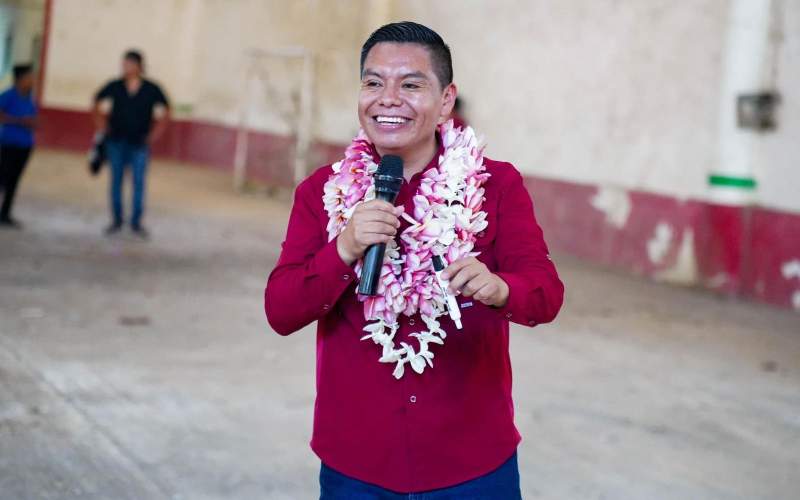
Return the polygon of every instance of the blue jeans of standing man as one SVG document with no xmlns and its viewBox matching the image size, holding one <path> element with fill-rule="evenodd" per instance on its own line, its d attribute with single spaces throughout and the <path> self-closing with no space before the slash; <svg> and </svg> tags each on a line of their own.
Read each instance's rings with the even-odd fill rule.
<svg viewBox="0 0 800 500">
<path fill-rule="evenodd" d="M 425 492 L 413 493 L 396 493 L 371 484 L 354 479 L 337 472 L 323 464 L 320 472 L 321 500 L 520 500 L 521 496 L 519 471 L 516 452 L 510 459 L 494 471 L 477 478 L 455 486 Z"/>
<path fill-rule="evenodd" d="M 139 228 L 144 210 L 146 175 L 149 157 L 149 149 L 147 145 L 134 144 L 121 140 L 108 140 L 106 144 L 106 152 L 111 167 L 110 184 L 110 197 L 113 223 L 120 226 L 123 222 L 123 206 L 122 193 L 126 167 L 131 166 L 133 184 L 131 227 Z"/>
</svg>

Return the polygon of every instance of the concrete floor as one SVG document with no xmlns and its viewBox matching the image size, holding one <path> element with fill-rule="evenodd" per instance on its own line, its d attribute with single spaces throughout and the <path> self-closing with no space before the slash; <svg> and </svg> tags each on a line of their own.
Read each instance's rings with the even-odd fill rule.
<svg viewBox="0 0 800 500">
<path fill-rule="evenodd" d="M 255 195 L 232 195 L 228 174 L 156 161 L 152 168 L 149 219 L 154 238 L 149 244 L 126 237 L 109 240 L 99 234 L 106 221 L 105 180 L 87 177 L 82 155 L 37 151 L 23 181 L 16 215 L 27 224 L 23 232 L 0 231 L 0 499 L 236 498 L 313 499 L 317 494 L 318 461 L 308 448 L 313 400 L 314 329 L 308 328 L 286 339 L 272 334 L 262 315 L 262 285 L 278 253 L 288 212 L 288 204 Z M 517 422 L 525 439 L 519 453 L 525 498 L 568 499 L 800 499 L 800 316 L 794 313 L 719 299 L 703 292 L 662 286 L 600 270 L 563 257 L 556 259 L 568 290 L 568 301 L 557 323 L 531 330 L 512 327 Z"/>
</svg>

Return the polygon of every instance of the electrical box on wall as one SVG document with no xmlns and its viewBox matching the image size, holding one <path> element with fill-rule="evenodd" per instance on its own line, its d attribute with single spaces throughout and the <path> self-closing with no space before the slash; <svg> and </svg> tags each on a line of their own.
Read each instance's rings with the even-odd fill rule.
<svg viewBox="0 0 800 500">
<path fill-rule="evenodd" d="M 777 92 L 770 91 L 748 94 L 740 94 L 737 98 L 737 123 L 739 127 L 759 131 L 767 131 L 774 130 L 777 125 L 775 116 L 780 97 Z"/>
</svg>

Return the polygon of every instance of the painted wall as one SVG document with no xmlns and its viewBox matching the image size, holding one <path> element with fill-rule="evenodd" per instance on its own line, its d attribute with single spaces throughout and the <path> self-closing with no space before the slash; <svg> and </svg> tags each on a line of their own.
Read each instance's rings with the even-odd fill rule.
<svg viewBox="0 0 800 500">
<path fill-rule="evenodd" d="M 493 2 L 490 17 L 482 1 L 397 2 L 393 17 L 418 19 L 439 29 L 454 51 L 457 78 L 469 107 L 469 116 L 490 140 L 490 154 L 513 162 L 526 173 L 573 181 L 638 189 L 683 196 L 704 196 L 708 168 L 716 162 L 716 128 L 721 51 L 726 24 L 724 0 L 700 0 L 680 5 L 668 0 L 637 1 L 583 0 L 556 3 L 520 1 Z"/>
<path fill-rule="evenodd" d="M 782 96 L 782 100 L 778 110 L 778 128 L 773 132 L 763 135 L 756 170 L 756 177 L 759 183 L 758 192 L 758 200 L 765 205 L 785 210 L 800 212 L 800 2 L 793 0 L 783 0 L 780 4 L 780 23 L 775 28 L 776 46 L 775 87 Z"/>
<path fill-rule="evenodd" d="M 514 162 L 527 176 L 540 221 L 552 247 L 583 258 L 666 281 L 705 286 L 725 294 L 743 296 L 800 309 L 800 141 L 798 97 L 800 84 L 800 3 L 792 0 L 694 0 L 690 2 L 587 0 L 558 2 L 494 1 L 490 8 L 478 0 L 409 0 L 393 3 L 392 20 L 415 19 L 438 30 L 453 48 L 456 78 L 468 106 L 468 118 L 489 137 L 489 155 Z M 778 129 L 767 134 L 737 128 L 735 105 L 737 94 L 774 89 L 783 95 Z M 755 191 L 709 186 L 709 173 L 754 178 L 758 186 Z"/>
<path fill-rule="evenodd" d="M 358 79 L 357 53 L 352 49 L 361 43 L 365 22 L 363 1 L 299 1 L 295 2 L 252 0 L 241 0 L 233 4 L 225 0 L 209 0 L 203 2 L 194 37 L 195 71 L 193 76 L 195 117 L 205 120 L 236 123 L 247 61 L 245 51 L 252 48 L 263 49 L 304 46 L 316 55 L 314 90 L 315 108 L 314 137 L 337 142 L 346 141 L 357 129 L 355 110 Z M 251 82 L 247 99 L 250 121 L 258 129 L 285 134 L 290 132 L 285 120 L 281 120 L 281 112 L 291 114 L 292 106 L 281 98 L 298 99 L 302 60 L 271 57 L 263 60 L 261 68 L 266 76 L 267 84 L 257 80 Z M 271 91 L 277 99 L 267 96 Z"/>
<path fill-rule="evenodd" d="M 684 198 L 708 199 L 708 173 L 725 169 L 721 162 L 747 161 L 759 186 L 753 201 L 763 206 L 800 212 L 800 168 L 796 168 L 800 152 L 800 92 L 800 3 L 790 0 L 748 0 L 753 4 L 762 4 L 764 12 L 774 11 L 778 22 L 762 37 L 767 52 L 761 64 L 765 74 L 747 92 L 775 88 L 783 95 L 778 130 L 752 138 L 752 154 L 726 159 L 720 155 L 721 119 L 734 121 L 734 96 L 720 100 L 725 58 L 735 40 L 730 40 L 731 0 L 696 0 L 680 3 L 663 0 L 638 1 L 582 0 L 554 3 L 513 0 L 492 3 L 490 15 L 484 2 L 451 0 L 434 2 L 413 0 L 394 3 L 392 19 L 416 19 L 437 29 L 453 48 L 458 82 L 469 106 L 470 119 L 490 138 L 490 154 L 510 160 L 528 174 L 630 190 L 641 190 Z M 770 43 L 776 43 L 775 80 L 771 80 Z M 742 72 L 734 59 L 732 72 Z"/>
<path fill-rule="evenodd" d="M 120 54 L 132 46 L 145 52 L 148 73 L 165 87 L 173 101 L 179 117 L 229 125 L 237 125 L 242 105 L 247 107 L 249 124 L 253 129 L 287 135 L 290 129 L 285 116 L 293 110 L 291 99 L 297 98 L 300 75 L 300 61 L 266 57 L 258 67 L 266 79 L 245 81 L 248 65 L 252 63 L 246 53 L 251 50 L 304 46 L 316 52 L 315 109 L 314 136 L 323 140 L 346 141 L 357 128 L 355 113 L 358 74 L 357 47 L 361 43 L 369 16 L 364 1 L 323 2 L 310 0 L 293 2 L 277 0 L 143 0 L 135 3 L 125 0 L 54 0 L 51 37 L 45 86 L 46 106 L 73 109 L 86 109 L 93 92 L 105 81 L 118 73 Z"/>
<path fill-rule="evenodd" d="M 129 47 L 141 47 L 147 55 L 149 72 L 168 89 L 180 117 L 231 126 L 237 123 L 243 106 L 253 129 L 288 135 L 299 89 L 300 61 L 268 57 L 259 66 L 267 80 L 244 81 L 249 63 L 246 51 L 304 45 L 315 53 L 313 137 L 328 142 L 346 142 L 357 128 L 355 113 L 359 46 L 373 28 L 389 20 L 414 19 L 436 28 L 452 46 L 457 80 L 471 121 L 489 140 L 489 155 L 511 161 L 527 174 L 628 190 L 641 190 L 684 198 L 707 199 L 707 175 L 720 168 L 720 120 L 730 120 L 722 106 L 733 106 L 732 99 L 720 100 L 731 12 L 731 0 L 698 0 L 677 4 L 668 0 L 635 1 L 577 0 L 553 3 L 506 0 L 488 4 L 480 0 L 333 1 L 225 0 L 54 0 L 52 33 L 45 90 L 45 105 L 85 110 L 93 90 L 118 71 L 120 53 Z M 797 154 L 800 106 L 792 94 L 800 82 L 800 3 L 792 1 L 774 0 L 783 6 L 777 84 L 784 97 L 780 129 L 757 139 L 751 165 L 760 186 L 755 200 L 764 206 L 800 211 L 800 196 L 795 196 L 791 187 L 800 185 L 800 172 L 791 161 Z"/>
<path fill-rule="evenodd" d="M 42 23 L 44 11 L 44 0 L 1 0 L 0 5 L 0 56 L 1 64 L 0 85 L 4 88 L 12 83 L 11 67 L 15 64 L 26 63 L 38 65 L 38 51 L 41 44 L 43 31 Z"/>
<path fill-rule="evenodd" d="M 146 70 L 158 81 L 163 83 L 175 103 L 183 101 L 183 94 L 177 91 L 186 89 L 185 75 L 188 62 L 182 51 L 185 46 L 179 43 L 188 27 L 183 19 L 194 3 L 190 0 L 143 0 L 136 2 L 121 0 L 54 0 L 52 4 L 50 36 L 47 55 L 43 99 L 43 106 L 87 110 L 93 95 L 106 81 L 119 73 L 121 55 L 128 48 L 142 49 L 146 55 Z"/>
</svg>

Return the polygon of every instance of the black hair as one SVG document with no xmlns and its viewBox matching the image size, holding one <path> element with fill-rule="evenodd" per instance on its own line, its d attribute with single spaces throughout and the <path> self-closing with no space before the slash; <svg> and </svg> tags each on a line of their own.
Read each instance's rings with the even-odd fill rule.
<svg viewBox="0 0 800 500">
<path fill-rule="evenodd" d="M 378 43 L 412 43 L 424 46 L 429 52 L 433 69 L 442 87 L 449 85 L 453 80 L 452 59 L 450 49 L 438 33 L 423 25 L 409 21 L 386 24 L 373 32 L 365 42 L 362 47 L 360 59 L 360 71 L 363 76 L 365 61 L 371 49 Z"/>
<path fill-rule="evenodd" d="M 126 51 L 123 57 L 125 60 L 129 60 L 135 62 L 141 67 L 143 66 L 143 61 L 144 57 L 140 51 L 133 49 L 129 49 L 131 50 Z"/>
<path fill-rule="evenodd" d="M 17 81 L 33 71 L 33 66 L 30 64 L 19 64 L 13 66 L 13 77 L 14 81 Z"/>
</svg>

